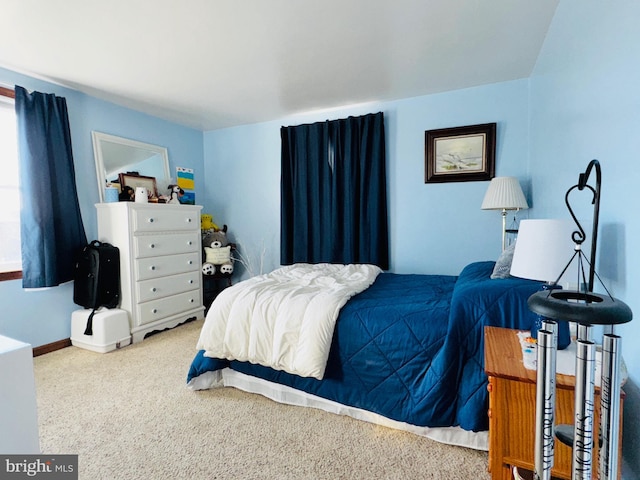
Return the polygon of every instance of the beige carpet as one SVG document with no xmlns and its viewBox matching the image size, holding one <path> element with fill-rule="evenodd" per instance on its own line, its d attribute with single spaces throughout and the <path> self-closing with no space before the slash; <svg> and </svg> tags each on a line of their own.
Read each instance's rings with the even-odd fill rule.
<svg viewBox="0 0 640 480">
<path fill-rule="evenodd" d="M 488 479 L 486 453 L 442 444 L 408 433 L 401 432 L 313 409 L 281 405 L 263 397 L 229 388 L 198 392 L 187 390 L 185 380 L 202 322 L 198 321 L 156 334 L 135 345 L 104 354 L 71 347 L 35 358 L 35 369 L 41 449 L 45 454 L 78 454 L 80 479 L 412 479 Z"/>
</svg>

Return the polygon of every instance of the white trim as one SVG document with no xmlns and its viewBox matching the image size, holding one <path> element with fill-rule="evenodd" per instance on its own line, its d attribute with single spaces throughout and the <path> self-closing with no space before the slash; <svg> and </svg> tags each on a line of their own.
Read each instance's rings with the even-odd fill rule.
<svg viewBox="0 0 640 480">
<path fill-rule="evenodd" d="M 393 420 L 372 412 L 357 408 L 348 406 L 310 394 L 301 391 L 296 389 L 237 372 L 228 367 L 220 371 L 208 372 L 193 379 L 189 382 L 188 387 L 193 390 L 205 389 L 217 387 L 234 387 L 247 392 L 259 394 L 283 404 L 316 408 L 327 412 L 348 416 L 352 418 L 383 426 L 413 433 L 442 443 L 484 451 L 488 451 L 488 431 L 472 432 L 464 430 L 459 427 L 444 427 L 434 428 L 418 426 Z"/>
</svg>

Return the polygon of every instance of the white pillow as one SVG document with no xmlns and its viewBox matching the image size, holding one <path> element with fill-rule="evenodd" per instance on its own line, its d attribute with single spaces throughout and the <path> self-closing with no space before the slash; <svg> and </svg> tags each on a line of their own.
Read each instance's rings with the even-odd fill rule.
<svg viewBox="0 0 640 480">
<path fill-rule="evenodd" d="M 516 242 L 514 242 L 506 248 L 502 253 L 496 263 L 490 278 L 493 279 L 502 279 L 510 277 L 510 271 L 514 253 L 515 247 Z"/>
</svg>

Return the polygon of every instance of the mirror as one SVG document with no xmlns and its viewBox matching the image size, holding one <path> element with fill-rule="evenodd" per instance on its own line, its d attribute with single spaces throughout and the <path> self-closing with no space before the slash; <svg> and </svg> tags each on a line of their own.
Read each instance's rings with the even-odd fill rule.
<svg viewBox="0 0 640 480">
<path fill-rule="evenodd" d="M 155 177 L 159 193 L 163 193 L 170 181 L 170 174 L 167 148 L 94 131 L 92 135 L 100 202 L 104 202 L 104 192 L 107 182 L 117 182 L 120 173 L 135 172 L 140 176 Z"/>
</svg>

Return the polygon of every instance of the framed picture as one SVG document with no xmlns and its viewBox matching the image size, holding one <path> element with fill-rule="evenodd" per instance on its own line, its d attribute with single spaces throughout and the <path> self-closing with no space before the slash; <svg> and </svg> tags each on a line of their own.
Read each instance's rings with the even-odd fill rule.
<svg viewBox="0 0 640 480">
<path fill-rule="evenodd" d="M 461 182 L 466 181 L 484 181 L 492 179 L 495 175 L 496 123 L 482 124 L 425 131 L 425 183 Z"/>
<path fill-rule="evenodd" d="M 153 198 L 157 198 L 158 196 L 156 181 L 155 177 L 142 176 L 130 172 L 126 173 L 119 173 L 118 177 L 122 190 L 125 187 L 131 187 L 135 191 L 136 187 L 145 187 L 149 193 Z"/>
</svg>

